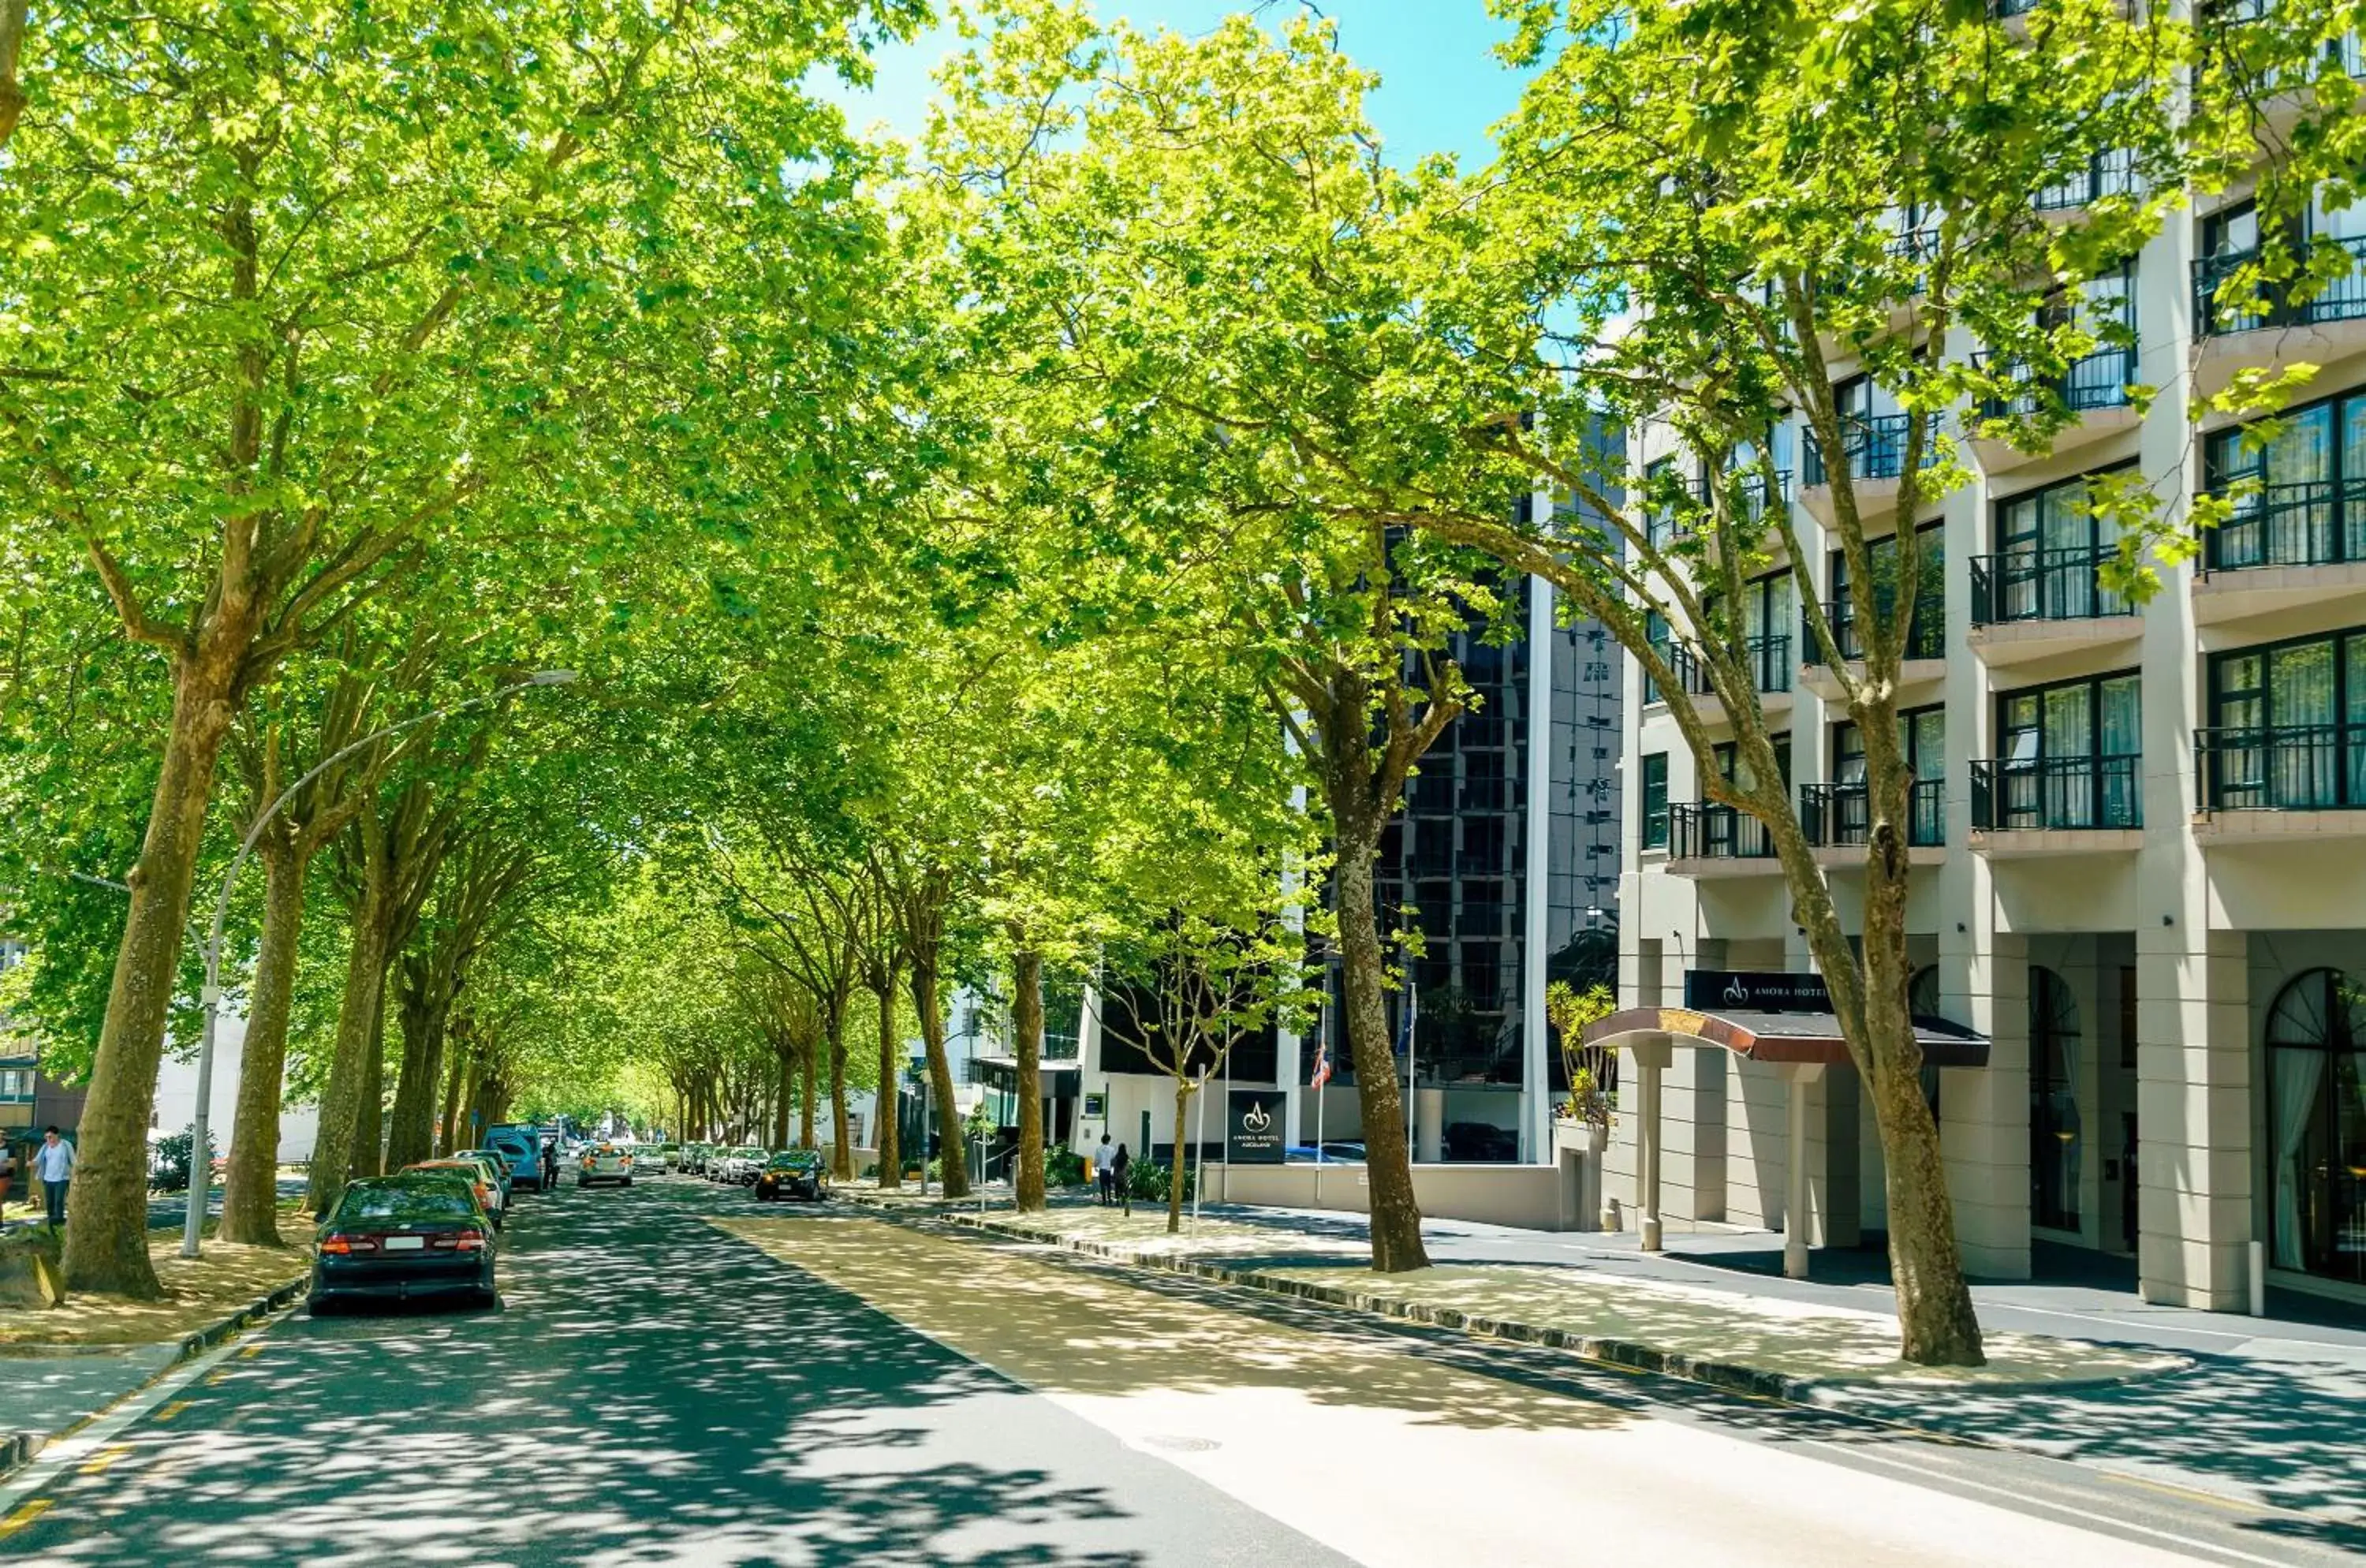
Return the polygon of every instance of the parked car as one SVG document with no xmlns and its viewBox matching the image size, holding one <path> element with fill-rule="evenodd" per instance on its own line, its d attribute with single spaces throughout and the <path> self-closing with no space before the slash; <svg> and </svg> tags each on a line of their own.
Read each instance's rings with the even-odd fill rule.
<svg viewBox="0 0 2366 1568">
<path fill-rule="evenodd" d="M 760 1201 L 773 1201 L 784 1198 L 798 1198 L 818 1201 L 827 1195 L 827 1180 L 822 1159 L 817 1150 L 794 1149 L 772 1155 L 764 1164 L 752 1183 L 753 1194 Z"/>
<path fill-rule="evenodd" d="M 492 1225 L 498 1229 L 505 1223 L 507 1202 L 495 1174 L 482 1158 L 463 1155 L 405 1165 L 398 1174 L 438 1174 L 457 1177 L 468 1182 L 481 1207 L 485 1209 Z"/>
<path fill-rule="evenodd" d="M 580 1189 L 599 1182 L 612 1182 L 629 1187 L 633 1179 L 634 1156 L 621 1145 L 606 1142 L 586 1145 L 580 1156 L 575 1182 Z"/>
<path fill-rule="evenodd" d="M 729 1164 L 729 1180 L 740 1186 L 752 1186 L 769 1157 L 769 1151 L 755 1145 L 745 1145 L 734 1149 Z"/>
<path fill-rule="evenodd" d="M 483 1164 L 500 1187 L 504 1209 L 509 1205 L 514 1187 L 512 1165 L 506 1154 L 491 1148 L 482 1146 L 455 1151 L 448 1158 L 474 1158 Z"/>
<path fill-rule="evenodd" d="M 679 1146 L 671 1144 L 657 1143 L 643 1145 L 637 1153 L 637 1167 L 645 1174 L 664 1174 L 675 1168 L 679 1156 Z"/>
<path fill-rule="evenodd" d="M 711 1146 L 707 1144 L 693 1142 L 682 1145 L 677 1168 L 685 1173 L 703 1174 Z"/>
<path fill-rule="evenodd" d="M 483 1307 L 496 1305 L 497 1240 L 488 1214 L 468 1179 L 458 1174 L 405 1172 L 392 1177 L 362 1179 L 348 1183 L 334 1211 L 318 1226 L 310 1297 L 311 1312 L 356 1299 L 399 1300 L 454 1294 Z"/>
<path fill-rule="evenodd" d="M 484 1146 L 503 1157 L 513 1186 L 523 1185 L 539 1192 L 544 1187 L 544 1169 L 539 1138 L 533 1128 L 521 1124 L 495 1124 L 486 1134 Z"/>
</svg>

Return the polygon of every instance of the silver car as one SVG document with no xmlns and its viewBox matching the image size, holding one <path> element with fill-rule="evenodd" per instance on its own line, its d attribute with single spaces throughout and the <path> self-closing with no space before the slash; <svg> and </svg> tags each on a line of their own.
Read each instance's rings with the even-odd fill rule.
<svg viewBox="0 0 2366 1568">
<path fill-rule="evenodd" d="M 611 1182 L 629 1187 L 632 1182 L 635 1160 L 632 1152 L 623 1146 L 603 1141 L 585 1145 L 579 1153 L 576 1185 L 580 1188 L 601 1182 Z"/>
</svg>

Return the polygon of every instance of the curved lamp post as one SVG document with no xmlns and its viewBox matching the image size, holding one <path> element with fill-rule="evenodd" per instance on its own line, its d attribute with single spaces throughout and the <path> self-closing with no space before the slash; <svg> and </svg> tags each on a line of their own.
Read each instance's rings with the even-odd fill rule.
<svg viewBox="0 0 2366 1568">
<path fill-rule="evenodd" d="M 543 671 L 482 695 L 389 725 L 337 750 L 282 791 L 254 820 L 227 872 L 214 910 L 204 957 L 205 970 L 201 998 L 204 1010 L 193 1119 L 189 1184 L 181 1257 L 200 1257 L 200 1235 L 210 1184 L 210 1160 L 208 1150 L 210 1088 L 221 991 L 220 971 L 227 909 L 236 881 L 263 831 L 290 798 L 333 765 L 388 737 L 530 688 L 571 684 L 578 677 L 572 670 Z"/>
</svg>

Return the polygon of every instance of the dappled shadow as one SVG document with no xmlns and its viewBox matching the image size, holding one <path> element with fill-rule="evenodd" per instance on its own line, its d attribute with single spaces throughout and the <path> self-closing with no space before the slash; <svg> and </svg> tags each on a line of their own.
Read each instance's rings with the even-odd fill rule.
<svg viewBox="0 0 2366 1568">
<path fill-rule="evenodd" d="M 11 1551 L 64 1563 L 625 1563 L 654 1568 L 741 1564 L 974 1564 L 983 1568 L 1094 1568 L 1209 1561 L 1208 1532 L 1268 1530 L 1277 1555 L 1322 1565 L 1340 1561 L 1145 1457 L 1123 1451 L 1069 1415 L 701 1223 L 704 1211 L 764 1212 L 741 1195 L 676 1179 L 614 1193 L 563 1193 L 521 1205 L 504 1242 L 501 1310 L 344 1314 L 282 1325 L 128 1433 L 94 1473 L 66 1473 L 49 1513 L 11 1540 Z"/>
<path fill-rule="evenodd" d="M 1121 1398 L 1151 1391 L 1186 1394 L 1258 1389 L 1286 1391 L 1316 1404 L 1388 1412 L 1412 1420 L 1475 1429 L 1566 1429 L 1609 1427 L 1626 1418 L 1617 1408 L 1492 1377 L 1477 1377 L 1403 1354 L 1384 1338 L 1306 1329 L 1233 1311 L 1232 1301 L 1189 1300 L 1140 1288 L 1133 1280 L 1053 1267 L 1031 1251 L 973 1245 L 913 1227 L 854 1221 L 834 1226 L 757 1219 L 726 1223 L 759 1245 L 1037 1389 L 1065 1394 Z"/>
<path fill-rule="evenodd" d="M 1972 1389 L 1919 1390 L 1910 1397 L 1876 1389 L 1852 1391 L 1843 1398 L 1843 1409 L 1910 1419 L 1931 1430 L 1977 1437 L 2067 1460 L 2159 1474 L 2172 1471 L 2284 1507 L 2324 1515 L 2330 1540 L 2358 1550 L 2366 1544 L 2366 1369 L 2332 1363 L 2195 1356 L 2193 1370 L 2176 1375 L 2112 1386 L 2019 1393 Z"/>
</svg>

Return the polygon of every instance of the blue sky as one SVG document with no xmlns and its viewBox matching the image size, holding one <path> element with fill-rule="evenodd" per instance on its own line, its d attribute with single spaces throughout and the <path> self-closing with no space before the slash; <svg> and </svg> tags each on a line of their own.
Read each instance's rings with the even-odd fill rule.
<svg viewBox="0 0 2366 1568">
<path fill-rule="evenodd" d="M 1470 167 L 1489 160 L 1488 129 L 1515 105 L 1519 79 L 1498 63 L 1490 51 L 1509 30 L 1487 14 L 1484 0 L 1320 0 L 1322 12 L 1336 23 L 1343 50 L 1382 80 L 1366 107 L 1393 161 L 1408 164 L 1433 151 L 1454 152 Z M 832 81 L 822 85 L 828 96 L 839 99 L 857 129 L 882 123 L 895 135 L 917 134 L 932 88 L 930 75 L 937 62 L 958 44 L 952 28 L 941 25 L 914 44 L 882 52 L 875 88 L 857 93 Z M 1201 32 L 1229 12 L 1259 10 L 1255 0 L 1096 0 L 1096 13 L 1105 18 L 1126 17 L 1141 28 L 1163 27 Z M 1295 10 L 1295 0 L 1272 0 L 1264 13 L 1278 19 Z"/>
</svg>

